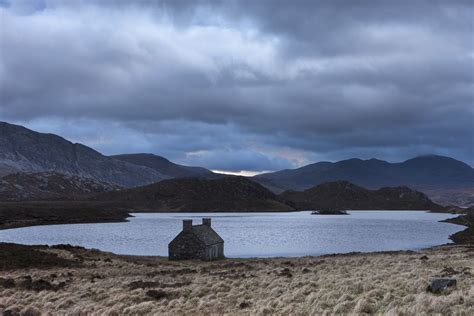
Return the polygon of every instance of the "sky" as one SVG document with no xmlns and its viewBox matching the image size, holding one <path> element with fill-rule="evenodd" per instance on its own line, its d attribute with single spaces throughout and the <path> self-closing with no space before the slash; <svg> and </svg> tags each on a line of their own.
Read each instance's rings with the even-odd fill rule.
<svg viewBox="0 0 474 316">
<path fill-rule="evenodd" d="M 394 162 L 426 154 L 447 155 L 474 165 L 474 1 L 324 1 L 250 0 L 208 1 L 204 0 L 132 1 L 0 0 L 0 120 L 23 125 L 34 130 L 58 134 L 74 142 L 80 142 L 106 154 L 146 152 L 164 156 L 174 162 L 230 172 L 254 173 L 297 167 L 322 160 L 333 161 L 355 157 L 364 159 L 377 158 Z"/>
</svg>

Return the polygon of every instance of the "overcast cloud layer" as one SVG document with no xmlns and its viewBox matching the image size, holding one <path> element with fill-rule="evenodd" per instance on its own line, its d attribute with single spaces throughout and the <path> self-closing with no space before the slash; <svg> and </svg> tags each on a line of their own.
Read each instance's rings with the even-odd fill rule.
<svg viewBox="0 0 474 316">
<path fill-rule="evenodd" d="M 335 160 L 354 157 L 383 159 L 396 161 L 427 153 L 449 155 L 474 165 L 474 1 L 178 1 L 62 1 L 0 1 L 0 120 L 22 124 L 40 131 L 57 133 L 75 142 L 81 142 L 107 154 L 138 152 L 151 152 L 181 163 L 231 171 L 245 170 L 258 171 L 294 167 L 320 160 Z"/>
</svg>

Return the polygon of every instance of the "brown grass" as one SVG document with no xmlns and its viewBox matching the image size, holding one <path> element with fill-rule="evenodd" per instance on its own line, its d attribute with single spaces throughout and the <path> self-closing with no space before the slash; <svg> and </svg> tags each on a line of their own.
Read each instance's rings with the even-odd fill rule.
<svg viewBox="0 0 474 316">
<path fill-rule="evenodd" d="M 265 315 L 276 314 L 293 315 L 377 313 L 395 315 L 420 315 L 427 314 L 474 315 L 474 248 L 466 246 L 446 246 L 415 252 L 403 252 L 339 255 L 318 257 L 260 259 L 229 259 L 210 263 L 194 261 L 180 262 L 170 262 L 164 258 L 119 256 L 77 248 L 53 249 L 49 248 L 38 250 L 56 254 L 68 260 L 81 260 L 81 267 L 63 267 L 19 269 L 0 272 L 0 277 L 14 280 L 15 286 L 2 287 L 0 282 L 0 314 L 10 311 L 26 315 L 47 314 L 90 315 L 197 314 L 248 314 Z M 439 276 L 450 276 L 458 279 L 458 287 L 446 294 L 435 295 L 426 291 L 430 279 Z M 29 275 L 33 281 L 43 280 L 51 284 L 51 289 L 37 290 L 23 288 L 20 281 Z"/>
</svg>

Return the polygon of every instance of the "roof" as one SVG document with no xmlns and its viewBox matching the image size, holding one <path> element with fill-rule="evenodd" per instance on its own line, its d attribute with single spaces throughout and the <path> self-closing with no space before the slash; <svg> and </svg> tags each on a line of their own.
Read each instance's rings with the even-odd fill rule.
<svg viewBox="0 0 474 316">
<path fill-rule="evenodd" d="M 224 241 L 212 228 L 206 225 L 195 225 L 193 226 L 192 227 L 192 231 L 195 236 L 206 246 L 215 245 L 213 244 L 223 243 Z"/>
</svg>

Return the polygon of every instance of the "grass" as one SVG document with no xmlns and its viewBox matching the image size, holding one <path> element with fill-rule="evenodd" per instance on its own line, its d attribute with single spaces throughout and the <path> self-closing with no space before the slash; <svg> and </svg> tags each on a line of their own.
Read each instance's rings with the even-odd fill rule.
<svg viewBox="0 0 474 316">
<path fill-rule="evenodd" d="M 448 314 L 453 315 L 474 315 L 474 248 L 467 246 L 444 246 L 420 251 L 339 255 L 316 257 L 262 259 L 228 259 L 217 262 L 201 262 L 197 261 L 171 262 L 165 258 L 120 256 L 79 248 L 43 248 L 35 250 L 56 255 L 66 260 L 80 261 L 82 265 L 75 267 L 64 266 L 16 268 L 0 272 L 1 278 L 14 280 L 15 286 L 0 286 L 0 314 L 9 311 L 33 315 L 41 313 L 76 315 L 94 314 L 99 315 L 176 314 L 254 314 L 258 315 L 289 314 L 293 315 L 378 313 L 396 315 Z M 457 287 L 448 293 L 437 295 L 425 291 L 432 277 L 453 276 L 459 281 Z M 33 281 L 42 280 L 51 284 L 51 290 L 34 290 L 21 287 L 21 280 L 30 276 Z"/>
</svg>

